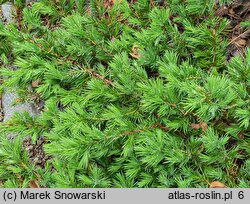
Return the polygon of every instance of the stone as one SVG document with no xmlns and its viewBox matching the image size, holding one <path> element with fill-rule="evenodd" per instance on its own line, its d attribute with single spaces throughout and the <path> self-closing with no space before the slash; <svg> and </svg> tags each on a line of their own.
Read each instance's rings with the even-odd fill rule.
<svg viewBox="0 0 250 204">
<path fill-rule="evenodd" d="M 28 112 L 31 116 L 34 116 L 38 114 L 39 112 L 35 109 L 33 105 L 29 103 L 24 103 L 16 105 L 14 105 L 14 102 L 18 100 L 18 95 L 16 91 L 12 91 L 8 89 L 5 89 L 3 95 L 1 96 L 2 100 L 1 102 L 3 113 L 3 122 L 5 122 L 9 120 L 16 112 L 20 113 L 24 112 Z M 15 12 L 15 10 L 12 4 L 10 3 L 6 3 L 1 6 L 3 16 L 3 20 L 6 21 L 7 24 L 12 22 L 13 20 L 14 22 L 14 18 L 13 16 Z M 9 134 L 10 138 L 13 138 L 15 134 Z M 13 67 L 12 67 L 13 69 L 15 68 Z"/>
<path fill-rule="evenodd" d="M 16 100 L 17 98 L 18 100 L 18 94 L 15 92 L 10 92 L 7 88 L 2 96 L 2 106 L 4 115 L 4 119 L 3 122 L 5 122 L 9 120 L 15 113 L 16 112 L 20 113 L 23 112 L 27 112 L 32 116 L 34 116 L 38 114 L 38 113 L 35 109 L 32 104 L 28 103 L 24 103 L 13 106 L 15 105 L 13 105 Z"/>
<path fill-rule="evenodd" d="M 14 22 L 14 17 L 13 17 L 16 12 L 12 4 L 8 2 L 9 3 L 2 4 L 1 7 L 2 12 L 3 20 L 4 21 L 8 23 Z"/>
</svg>

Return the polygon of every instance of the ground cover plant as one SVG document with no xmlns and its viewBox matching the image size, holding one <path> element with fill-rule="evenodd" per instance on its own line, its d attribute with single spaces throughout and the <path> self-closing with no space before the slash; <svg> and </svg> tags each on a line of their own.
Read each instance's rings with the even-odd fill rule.
<svg viewBox="0 0 250 204">
<path fill-rule="evenodd" d="M 218 14 L 218 10 L 223 5 L 230 5 L 230 1 L 199 0 L 173 0 L 161 1 L 133 0 L 129 1 L 121 0 L 112 1 L 104 0 L 42 0 L 26 5 L 21 1 L 16 1 L 16 21 L 7 25 L 0 23 L 1 85 L 2 92 L 8 87 L 17 89 L 20 97 L 17 103 L 28 101 L 34 103 L 42 112 L 34 117 L 26 113 L 18 113 L 10 120 L 0 124 L 0 187 L 9 187 L 92 187 L 208 187 L 214 184 L 231 187 L 250 187 L 250 150 L 249 146 L 250 126 L 250 49 L 245 48 L 248 36 L 246 34 L 250 21 L 237 22 L 245 34 L 232 41 L 229 37 L 233 30 L 228 13 Z M 230 56 L 229 47 L 237 41 L 242 48 L 236 56 Z M 9 134 L 16 134 L 15 138 L 10 139 Z"/>
</svg>

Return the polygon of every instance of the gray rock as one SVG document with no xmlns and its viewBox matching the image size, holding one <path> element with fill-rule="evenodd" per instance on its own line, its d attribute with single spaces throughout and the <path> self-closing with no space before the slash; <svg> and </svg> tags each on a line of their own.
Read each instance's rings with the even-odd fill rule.
<svg viewBox="0 0 250 204">
<path fill-rule="evenodd" d="M 14 104 L 18 98 L 18 95 L 15 90 L 13 91 L 8 90 L 10 89 L 5 89 L 3 94 L 2 97 L 2 106 L 4 117 L 3 122 L 5 122 L 9 120 L 16 112 L 20 113 L 24 112 L 28 112 L 31 116 L 34 116 L 38 114 L 40 112 L 36 111 L 36 110 L 32 104 L 28 103 L 26 103 L 15 105 Z M 3 17 L 7 24 L 13 21 L 14 21 L 13 15 L 15 12 L 15 10 L 12 4 L 10 3 L 6 3 L 1 6 L 2 8 Z M 16 135 L 14 134 L 10 134 L 9 137 L 12 138 Z"/>
<path fill-rule="evenodd" d="M 14 21 L 13 14 L 17 13 L 16 12 L 11 3 L 4 3 L 6 4 L 2 4 L 1 7 L 3 18 L 3 19 L 5 22 L 10 23 Z"/>
<path fill-rule="evenodd" d="M 15 101 L 18 99 L 18 94 L 15 92 L 10 92 L 9 90 L 5 90 L 5 91 L 2 97 L 2 104 L 3 108 L 4 118 L 3 122 L 5 122 L 9 120 L 15 113 L 16 112 L 20 113 L 23 112 L 27 112 L 32 116 L 34 116 L 38 114 L 38 113 L 32 104 L 28 103 L 19 104 L 14 106 Z"/>
</svg>

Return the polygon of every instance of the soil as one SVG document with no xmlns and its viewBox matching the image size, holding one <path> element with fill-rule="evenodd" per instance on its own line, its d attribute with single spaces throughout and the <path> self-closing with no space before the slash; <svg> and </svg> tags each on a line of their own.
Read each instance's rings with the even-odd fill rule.
<svg viewBox="0 0 250 204">
<path fill-rule="evenodd" d="M 234 2 L 228 5 L 222 5 L 221 7 L 217 7 L 216 14 L 218 16 L 227 18 L 230 22 L 230 29 L 231 31 L 228 36 L 230 41 L 228 49 L 228 54 L 227 59 L 229 60 L 233 57 L 239 54 L 239 55 L 244 56 L 244 50 L 248 47 L 250 46 L 250 28 L 245 28 L 241 26 L 241 23 L 245 21 L 250 20 L 250 1 L 248 0 L 235 0 Z"/>
<path fill-rule="evenodd" d="M 46 139 L 44 137 L 40 137 L 34 144 L 29 136 L 28 138 L 23 139 L 23 144 L 22 144 L 24 152 L 25 151 L 27 151 L 30 162 L 42 168 L 44 168 L 47 161 L 51 159 L 51 157 L 45 154 L 44 150 L 43 145 L 47 143 Z"/>
</svg>

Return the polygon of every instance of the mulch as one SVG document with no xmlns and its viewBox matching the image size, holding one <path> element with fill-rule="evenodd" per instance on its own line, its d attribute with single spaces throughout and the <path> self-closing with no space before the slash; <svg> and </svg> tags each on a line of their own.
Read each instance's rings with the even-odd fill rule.
<svg viewBox="0 0 250 204">
<path fill-rule="evenodd" d="M 28 137 L 23 140 L 23 144 L 22 144 L 24 152 L 25 151 L 27 151 L 30 162 L 42 168 L 44 168 L 47 161 L 51 160 L 51 157 L 45 154 L 44 150 L 43 145 L 47 143 L 47 140 L 43 137 L 38 138 L 36 141 L 36 142 L 33 143 L 31 138 L 29 137 Z"/>
<path fill-rule="evenodd" d="M 217 5 L 216 15 L 222 17 L 227 18 L 230 22 L 230 29 L 231 31 L 228 36 L 230 41 L 228 49 L 228 54 L 227 59 L 229 60 L 233 57 L 237 55 L 244 56 L 245 49 L 250 46 L 250 28 L 245 27 L 241 26 L 241 23 L 245 21 L 250 20 L 250 1 L 248 0 L 236 0 L 232 3 L 228 5 L 223 5 L 220 7 Z"/>
</svg>

